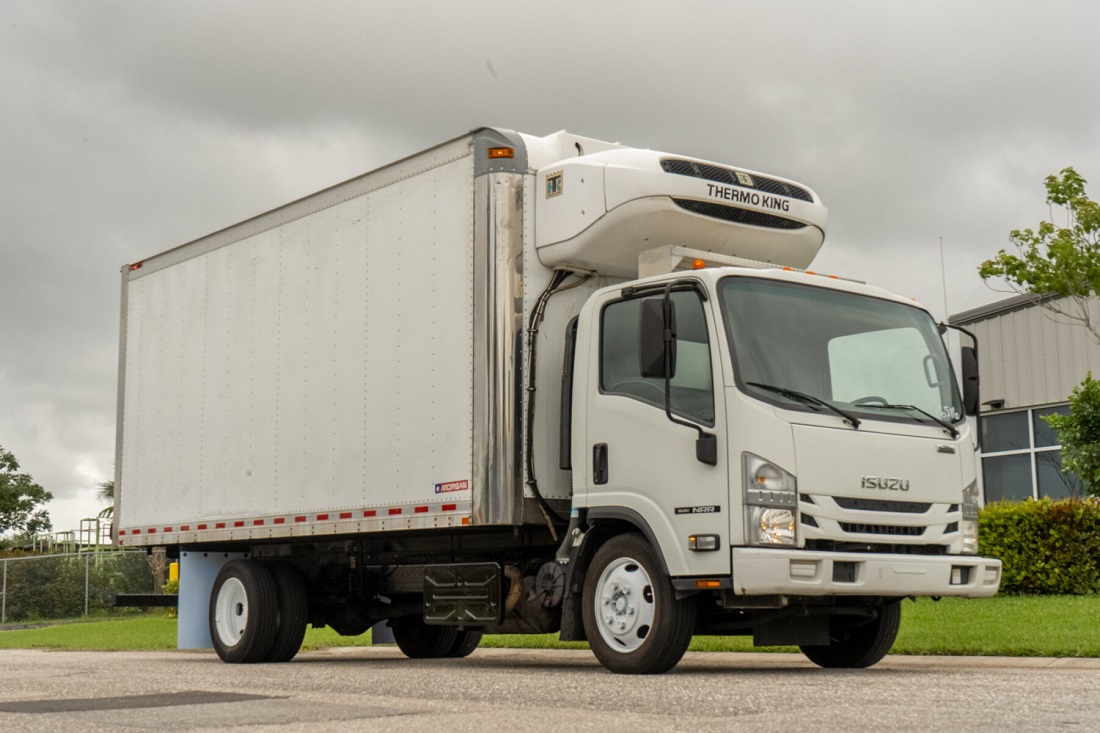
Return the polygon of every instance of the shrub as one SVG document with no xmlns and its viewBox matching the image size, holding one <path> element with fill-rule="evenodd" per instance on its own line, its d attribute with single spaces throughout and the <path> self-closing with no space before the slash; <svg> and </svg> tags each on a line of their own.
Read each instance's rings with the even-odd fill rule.
<svg viewBox="0 0 1100 733">
<path fill-rule="evenodd" d="M 1068 499 L 1056 501 L 1046 498 L 1021 502 L 999 502 L 986 506 L 979 515 L 980 554 L 1001 559 L 1004 565 L 1001 592 L 1011 594 L 1044 594 L 1077 595 L 1100 592 L 1100 502 L 1092 499 Z"/>
</svg>

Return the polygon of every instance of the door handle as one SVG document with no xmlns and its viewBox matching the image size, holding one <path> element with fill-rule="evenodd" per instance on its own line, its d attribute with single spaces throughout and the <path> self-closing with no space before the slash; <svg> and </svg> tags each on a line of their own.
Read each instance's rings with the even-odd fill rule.
<svg viewBox="0 0 1100 733">
<path fill-rule="evenodd" d="M 608 483 L 608 445 L 604 443 L 594 445 L 593 450 L 593 483 L 598 485 Z"/>
</svg>

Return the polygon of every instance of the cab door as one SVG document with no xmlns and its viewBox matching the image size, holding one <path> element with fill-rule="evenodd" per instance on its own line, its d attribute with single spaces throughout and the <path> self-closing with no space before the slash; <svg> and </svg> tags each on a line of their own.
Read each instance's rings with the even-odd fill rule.
<svg viewBox="0 0 1100 733">
<path fill-rule="evenodd" d="M 586 405 L 586 425 L 574 444 L 574 456 L 583 450 L 587 466 L 578 505 L 588 505 L 591 517 L 613 516 L 639 524 L 664 558 L 671 576 L 726 575 L 730 570 L 728 461 L 723 404 L 720 364 L 715 340 L 718 329 L 700 288 L 689 285 L 675 287 L 667 296 L 671 300 L 675 321 L 675 373 L 669 381 L 670 410 L 677 423 L 665 411 L 665 378 L 642 376 L 640 328 L 644 301 L 665 298 L 664 289 L 641 295 L 623 295 L 621 291 L 611 291 L 595 302 L 590 335 L 587 379 L 576 388 L 575 402 Z M 701 430 L 716 437 L 718 446 L 716 466 L 697 459 L 696 443 Z M 691 549 L 693 536 L 697 549 Z"/>
</svg>

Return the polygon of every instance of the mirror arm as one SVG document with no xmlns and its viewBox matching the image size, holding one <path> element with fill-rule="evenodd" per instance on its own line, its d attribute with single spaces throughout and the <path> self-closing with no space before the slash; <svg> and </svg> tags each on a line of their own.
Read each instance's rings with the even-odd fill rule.
<svg viewBox="0 0 1100 733">
<path fill-rule="evenodd" d="M 680 419 L 673 415 L 671 408 L 671 397 L 672 347 L 675 335 L 671 321 L 671 289 L 675 282 L 669 282 L 664 289 L 663 311 L 664 319 L 663 327 L 664 351 L 664 405 L 666 417 L 673 423 L 698 430 L 698 436 L 696 442 L 696 457 L 698 461 L 711 466 L 717 465 L 717 439 L 715 435 L 707 432 L 700 426 L 692 422 Z"/>
<path fill-rule="evenodd" d="M 979 356 L 978 339 L 976 335 L 969 330 L 954 324 L 944 323 L 940 323 L 941 334 L 946 332 L 947 329 L 955 330 L 969 337 L 972 343 L 972 349 L 975 363 L 980 364 Z M 979 392 L 976 401 L 977 404 L 975 416 L 976 418 L 977 446 L 979 453 L 982 449 L 982 445 L 980 388 L 980 384 L 974 388 Z"/>
</svg>

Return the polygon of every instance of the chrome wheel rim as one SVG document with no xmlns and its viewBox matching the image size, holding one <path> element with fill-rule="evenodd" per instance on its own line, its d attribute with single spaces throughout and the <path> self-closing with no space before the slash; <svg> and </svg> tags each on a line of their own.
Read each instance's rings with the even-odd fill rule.
<svg viewBox="0 0 1100 733">
<path fill-rule="evenodd" d="M 642 565 L 632 558 L 618 558 L 603 570 L 597 585 L 595 597 L 595 613 L 599 632 L 604 641 L 611 649 L 625 653 L 633 652 L 642 646 L 651 630 L 655 612 L 652 580 Z"/>
</svg>

